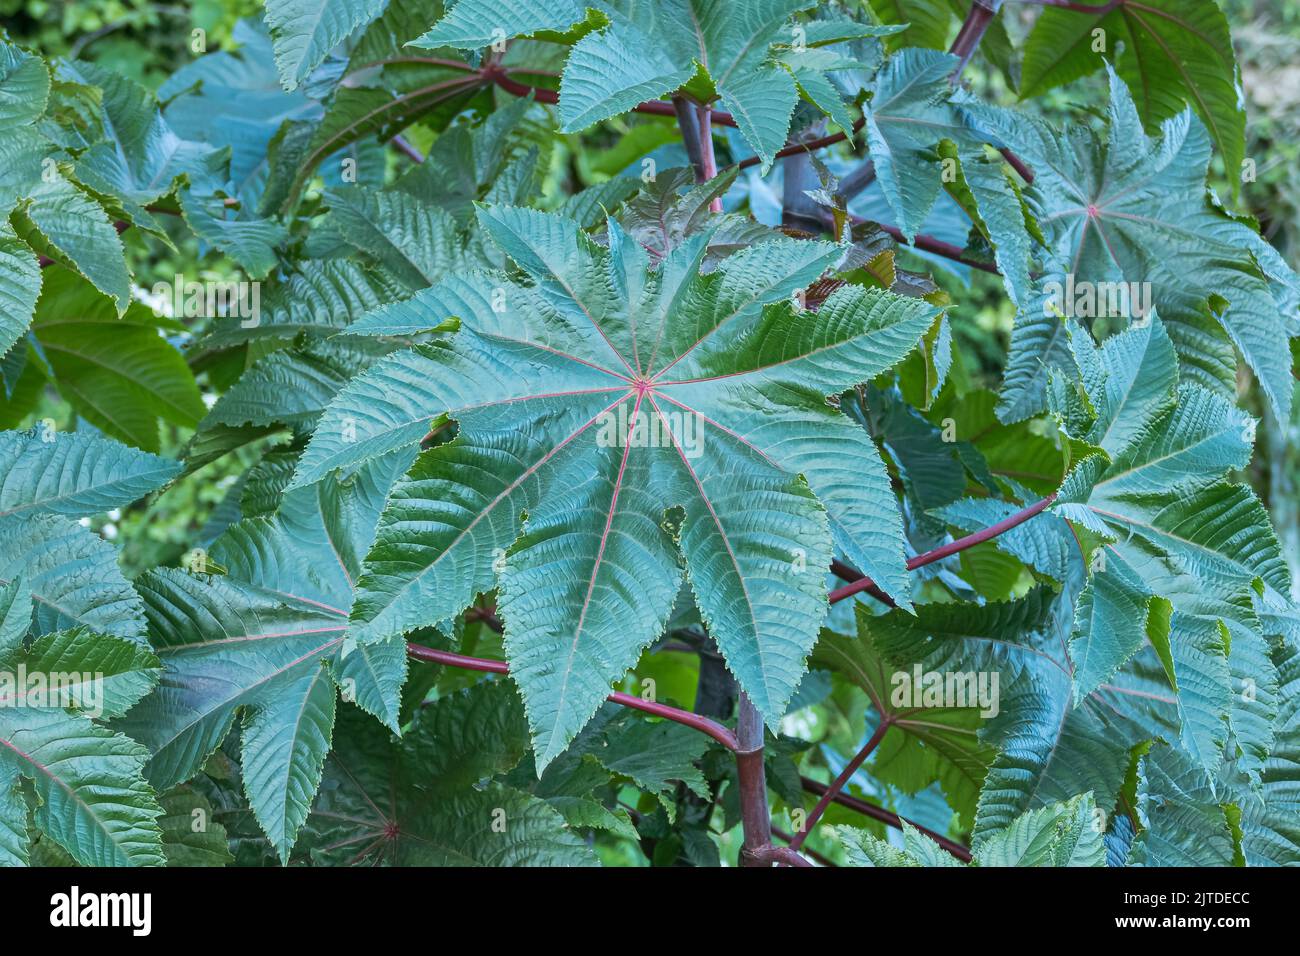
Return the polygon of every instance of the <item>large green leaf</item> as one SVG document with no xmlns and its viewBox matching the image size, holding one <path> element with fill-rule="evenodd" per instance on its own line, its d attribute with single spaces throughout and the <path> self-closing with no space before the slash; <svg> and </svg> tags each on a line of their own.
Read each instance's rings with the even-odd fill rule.
<svg viewBox="0 0 1300 956">
<path fill-rule="evenodd" d="M 824 631 L 814 652 L 811 664 L 835 671 L 866 692 L 878 716 L 892 721 L 868 768 L 872 776 L 912 795 L 938 781 L 949 803 L 969 824 L 986 770 L 994 751 L 979 739 L 978 730 L 982 722 L 981 706 L 975 685 L 961 703 L 939 699 L 926 705 L 924 680 L 917 682 L 913 673 L 899 670 L 882 659 L 872 639 L 873 620 L 862 605 L 858 609 L 858 632 L 855 638 Z M 996 697 L 984 702 L 996 708 Z"/>
<path fill-rule="evenodd" d="M 1175 692 L 1181 719 L 1183 748 L 1206 774 L 1217 774 L 1222 757 L 1239 758 L 1246 773 L 1257 774 L 1271 747 L 1274 676 L 1250 596 L 1258 583 L 1275 606 L 1290 585 L 1265 509 L 1246 486 L 1225 483 L 1224 474 L 1248 462 L 1254 423 L 1224 398 L 1193 383 L 1176 388 L 1177 365 L 1159 319 L 1152 317 L 1147 325 L 1127 330 L 1096 349 L 1087 333 L 1075 329 L 1072 339 L 1087 399 L 1083 418 L 1069 410 L 1069 391 L 1055 400 L 1064 427 L 1085 436 L 1085 446 L 1106 449 L 1083 459 L 1066 478 L 1055 510 L 1104 538 L 1093 558 L 1094 574 L 1081 599 L 1070 650 L 1078 668 L 1076 694 L 1089 693 L 1149 641 L 1159 653 Z M 1259 684 L 1259 694 L 1233 694 L 1234 672 Z"/>
<path fill-rule="evenodd" d="M 206 411 L 193 375 L 177 348 L 160 334 L 159 321 L 147 308 L 135 303 L 119 318 L 110 302 L 68 270 L 51 267 L 44 270 L 44 283 L 34 329 L 63 395 L 83 417 L 107 433 L 147 451 L 159 450 L 158 419 L 192 429 Z"/>
<path fill-rule="evenodd" d="M 999 674 L 999 714 L 982 726 L 982 740 L 998 748 L 981 793 L 974 829 L 976 848 L 1024 812 L 1093 791 L 1098 807 L 1111 812 L 1130 764 L 1129 748 L 1170 726 L 1174 702 L 1152 651 L 1142 653 L 1105 684 L 1075 703 L 1072 690 L 1072 667 L 1064 647 L 1076 597 L 1082 586 L 1083 562 L 1076 553 L 1059 597 L 1040 587 L 1018 601 L 979 607 L 961 604 L 920 606 L 915 617 L 897 610 L 869 621 L 875 643 L 886 658 L 902 669 L 920 665 L 923 672 Z"/>
<path fill-rule="evenodd" d="M 171 480 L 179 471 L 178 463 L 127 447 L 89 432 L 47 433 L 42 429 L 26 432 L 0 432 L 0 517 L 14 514 L 48 512 L 77 517 L 91 515 L 129 504 Z"/>
<path fill-rule="evenodd" d="M 732 669 L 770 722 L 778 719 L 800 675 L 824 605 L 820 569 L 829 564 L 830 538 L 882 586 L 905 598 L 900 523 L 883 468 L 869 439 L 829 407 L 824 398 L 885 369 L 907 353 L 935 316 L 926 303 L 853 287 L 838 291 L 815 313 L 799 313 L 784 299 L 817 277 L 839 253 L 835 246 L 787 240 L 768 242 L 731 257 L 714 273 L 697 273 L 704 235 L 672 252 L 657 271 L 614 224 L 609 251 L 594 246 L 570 220 L 511 207 L 482 211 L 481 224 L 535 283 L 527 287 L 497 279 L 449 280 L 362 321 L 369 331 L 436 327 L 452 314 L 461 320 L 455 336 L 390 357 L 347 386 L 321 420 L 294 478 L 299 487 L 394 448 L 415 446 L 446 415 L 460 424 L 456 441 L 424 451 L 410 475 L 395 488 L 361 584 L 352 624 L 360 641 L 387 637 L 455 615 L 500 575 L 507 652 L 529 709 L 543 768 L 591 716 L 609 689 L 661 630 L 682 576 L 673 543 L 682 551 L 697 600 Z M 659 523 L 673 507 L 684 511 L 676 542 Z"/>
</svg>

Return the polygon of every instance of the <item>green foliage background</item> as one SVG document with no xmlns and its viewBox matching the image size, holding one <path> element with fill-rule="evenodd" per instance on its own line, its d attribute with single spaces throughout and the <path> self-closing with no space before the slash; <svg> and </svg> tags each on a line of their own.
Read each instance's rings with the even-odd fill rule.
<svg viewBox="0 0 1300 956">
<path fill-rule="evenodd" d="M 290 701 L 249 695 L 241 727 L 221 742 L 235 709 L 214 708 L 194 742 L 176 733 L 192 751 L 173 758 L 166 702 L 124 688 L 113 727 L 145 745 L 147 752 L 116 736 L 120 768 L 160 753 L 148 778 L 158 792 L 157 814 L 168 861 L 194 863 L 443 864 L 473 861 L 497 864 L 709 865 L 732 860 L 740 847 L 735 769 L 727 752 L 675 725 L 602 710 L 573 716 L 559 747 L 531 749 L 540 740 L 534 701 L 502 692 L 503 683 L 483 684 L 475 674 L 412 661 L 392 647 L 330 652 L 297 675 Z M 336 496 L 347 521 L 293 484 L 305 484 L 303 462 L 290 482 L 307 430 L 280 429 L 271 438 L 233 443 L 229 452 L 108 509 L 63 512 L 118 548 L 118 563 L 127 578 L 159 604 L 193 600 L 213 633 L 242 634 L 249 623 L 222 616 L 244 603 L 258 626 L 343 627 L 318 607 L 288 614 L 257 586 L 281 573 L 315 595 L 310 604 L 352 599 L 292 559 L 323 542 L 356 535 L 360 553 L 339 558 L 349 587 L 361 573 L 369 542 L 358 528 L 383 525 L 383 490 L 410 465 L 399 447 L 389 457 L 348 461 L 358 476 L 324 482 L 322 496 Z M 891 714 L 897 728 L 872 763 L 876 776 L 859 793 L 957 839 L 972 840 L 978 865 L 1097 865 L 1121 843 L 1129 862 L 1206 862 L 1193 852 L 1206 847 L 1216 862 L 1242 862 L 1241 833 L 1253 826 L 1235 807 L 1223 821 L 1220 805 L 1231 801 L 1204 786 L 1175 741 L 1134 739 L 1133 762 L 1112 794 L 1064 795 L 1022 816 L 1009 797 L 1004 813 L 978 780 L 986 772 L 1003 784 L 1016 771 L 968 740 L 982 724 L 972 713 Z M 1034 672 L 1036 662 L 997 658 L 980 643 L 1007 624 L 995 614 L 954 625 L 944 605 L 956 599 L 1004 602 L 1024 633 L 1047 634 L 1063 625 L 1050 607 L 1047 584 L 1067 581 L 1042 555 L 1054 547 L 1028 531 L 1001 549 L 989 543 L 962 553 L 958 573 L 937 572 L 917 588 L 919 619 L 897 610 L 873 617 L 840 605 L 826 626 L 842 636 L 824 637 L 782 723 L 769 725 L 769 783 L 775 820 L 791 821 L 808 807 L 800 772 L 828 779 L 860 746 L 868 715 L 887 715 L 865 674 L 886 661 L 926 661 L 925 632 L 960 638 L 970 658 L 1013 668 L 1039 691 L 1051 677 Z M 924 462 L 908 457 L 911 442 L 932 449 L 932 433 L 948 415 L 997 428 L 992 408 L 979 404 L 1003 382 L 1017 310 L 1002 279 L 977 269 L 959 273 L 935 258 L 899 250 L 895 292 L 909 281 L 935 306 L 947 306 L 947 325 L 931 331 L 918 355 L 884 349 L 871 357 L 871 373 L 840 381 L 853 366 L 829 372 L 824 393 L 882 374 L 873 385 L 845 395 L 841 410 L 888 447 L 892 482 L 908 503 L 908 533 L 932 546 L 943 542 L 946 527 L 969 532 L 1001 518 L 1000 501 L 949 500 L 942 521 L 921 514 L 928 481 Z M 1247 99 L 1244 155 L 1257 163 L 1257 176 L 1240 187 L 1219 153 L 1207 182 L 1232 208 L 1255 217 L 1263 235 L 1293 269 L 1300 269 L 1300 4 L 1228 0 L 1224 3 Z M 191 6 L 124 1 L 90 4 L 0 0 L 10 43 L 51 59 L 77 58 L 160 91 L 172 76 L 194 62 L 194 31 L 202 30 L 209 51 L 233 49 L 240 20 L 262 17 L 262 5 L 253 0 L 201 0 Z M 688 162 L 675 126 L 669 120 L 626 112 L 581 132 L 558 133 L 541 107 L 518 108 L 510 133 L 529 154 L 533 193 L 528 199 L 538 210 L 574 214 L 574 195 L 594 196 L 613 209 L 627 196 L 615 194 L 643 157 L 650 155 L 662 170 Z M 1098 635 L 1144 646 L 1126 677 L 1105 673 L 1093 686 L 1072 688 L 1071 733 L 1089 739 L 1117 733 L 1103 710 L 1114 706 L 1105 681 L 1131 679 L 1140 690 L 1161 668 L 1196 667 L 1178 656 L 1168 634 L 1181 625 L 1201 641 L 1195 649 L 1211 659 L 1230 641 L 1206 622 L 1223 608 L 1173 608 L 1157 588 L 1136 597 L 1116 583 L 1117 597 L 1097 582 L 1080 603 L 1085 643 Z M 1285 564 L 1262 572 L 1276 590 L 1293 598 L 1300 592 L 1300 402 L 1292 403 L 1290 421 L 1279 423 L 1246 363 L 1236 363 L 1235 404 L 1260 424 L 1252 456 L 1234 446 L 1204 466 L 1208 479 L 1244 480 L 1268 510 Z M 1037 11 L 1011 3 L 966 74 L 974 97 L 998 106 L 1023 108 L 1057 126 L 1089 112 L 1098 128 L 1113 94 L 1105 70 L 1048 90 L 1024 108 L 1015 90 L 1022 51 Z M 401 284 L 403 270 L 415 270 L 402 292 L 423 289 L 430 278 L 420 262 L 401 261 L 402 242 L 378 252 L 356 242 L 358 224 L 382 218 L 311 177 L 301 184 L 311 222 L 284 244 L 294 258 L 370 252 L 382 276 L 372 282 Z M 1106 445 L 1106 411 L 1076 405 L 1081 401 L 1065 384 L 1050 392 L 1050 409 L 1064 423 L 1059 441 L 1069 450 L 1075 496 L 1061 495 L 1085 548 L 1107 535 L 1106 522 L 1090 512 L 1109 465 L 1089 456 L 1120 451 Z M 703 670 L 722 667 L 704 625 L 714 623 L 687 606 L 672 609 L 668 643 L 644 654 L 619 686 L 634 692 L 652 680 L 658 698 L 689 707 L 700 690 Z M 1128 337 L 1108 351 L 1074 343 L 1073 360 L 1086 371 L 1084 404 L 1101 404 L 1086 377 L 1089 361 L 1113 380 L 1123 376 L 1130 345 L 1143 357 L 1143 377 L 1156 382 L 1148 407 L 1127 411 L 1136 432 L 1168 425 L 1188 408 L 1214 405 L 1198 393 L 1183 389 L 1175 370 L 1167 378 L 1152 372 L 1172 350 L 1162 324 L 1146 338 Z M 158 216 L 168 244 L 136 227 L 122 235 L 129 267 L 138 291 L 179 274 L 215 279 L 243 276 L 233 256 L 197 239 L 180 216 Z M 161 324 L 166 340 L 187 355 L 199 394 L 207 409 L 229 399 L 240 376 L 285 343 L 221 343 L 221 324 L 204 319 Z M 844 837 L 809 841 L 825 857 L 842 865 L 947 865 L 953 861 L 922 834 L 910 828 L 890 841 L 885 829 L 833 805 L 824 818 Z M 298 704 L 318 722 L 318 759 L 290 767 L 291 780 L 270 796 L 251 777 L 250 740 L 275 736 L 285 715 L 276 710 Z M 33 362 L 0 394 L 0 429 L 31 429 L 50 419 L 59 434 L 91 430 L 70 400 Z M 408 638 L 440 648 L 500 661 L 509 655 L 517 675 L 526 669 L 491 625 L 498 608 L 480 602 L 464 614 L 422 623 Z M 1182 727 L 1187 749 L 1219 754 L 1225 744 L 1215 713 L 1227 714 L 1227 701 L 1198 699 L 1190 679 L 1169 727 Z M 492 243 L 472 265 L 504 266 L 506 254 L 539 284 L 548 278 L 541 266 L 528 267 L 525 240 L 511 246 L 509 234 L 527 235 L 529 226 L 506 221 L 494 232 L 466 201 L 456 224 L 460 236 L 491 231 Z M 736 178 L 742 199 L 729 210 L 774 224 L 779 219 L 780 183 L 755 167 Z M 487 808 L 505 806 L 511 818 L 524 821 L 510 844 L 486 857 L 459 823 Z M 398 149 L 383 149 L 369 136 L 339 153 L 360 157 L 368 184 L 393 183 L 411 166 Z M 1275 709 L 1292 716 L 1299 691 L 1296 657 L 1273 646 Z M 195 427 L 162 418 L 156 452 L 163 458 L 195 461 Z M 413 341 L 431 330 L 401 313 L 358 308 L 380 339 L 409 336 Z M 31 862 L 68 862 L 68 841 L 53 836 L 36 811 L 29 823 Z M 1130 831 L 1107 842 L 1088 836 L 1096 807 L 1129 801 Z M 194 548 L 203 549 L 218 572 L 212 589 L 231 588 L 227 595 L 187 595 L 191 580 L 181 568 Z M 450 136 L 443 115 L 403 127 L 403 136 L 421 154 L 433 155 Z M 932 3 L 898 0 L 898 18 L 882 14 L 891 4 L 842 3 L 860 20 L 924 18 Z M 1040 418 L 1005 439 L 1019 455 L 1059 440 Z M 153 644 L 182 659 L 191 627 L 150 623 Z M 374 780 L 399 779 L 404 796 L 372 818 L 369 787 Z M 210 840 L 185 836 L 183 821 L 196 807 L 220 821 L 219 836 Z M 734 129 L 718 136 L 718 165 L 745 159 L 754 152 Z M 940 351 L 935 337 L 952 335 L 946 392 L 931 393 L 927 387 Z M 955 499 L 983 481 L 977 467 L 957 456 L 943 463 L 957 477 Z M 520 101 L 493 90 L 456 104 L 501 115 Z M 895 303 L 881 322 L 916 327 L 916 336 L 931 326 L 932 312 L 910 314 Z M 53 741 L 107 733 L 99 724 L 43 726 Z M 117 856 L 81 852 L 78 862 L 163 862 L 155 850 Z M 143 670 L 158 668 L 149 651 L 124 640 L 113 652 Z M 359 708 L 335 703 L 335 681 L 360 680 Z M 1232 772 L 1259 779 L 1268 751 L 1247 754 Z M 1106 569 L 1127 584 L 1150 579 L 1158 572 L 1141 565 Z M 1181 794 L 1177 820 L 1162 819 L 1152 809 L 1171 790 Z M 252 521 L 244 549 L 223 535 L 234 516 Z M 471 183 L 475 196 L 509 206 L 491 178 Z M 1031 475 L 1018 487 L 1026 500 L 1057 489 Z M 378 851 L 338 821 L 364 819 L 363 833 L 384 836 Z M 1051 650 L 1053 667 L 1072 670 L 1076 646 Z M 0 612 L 20 613 L 21 589 L 0 595 Z M 416 292 L 415 301 L 437 312 L 441 287 Z M 825 123 L 818 112 L 802 102 L 795 123 Z M 790 282 L 802 267 L 773 254 L 768 269 L 788 268 Z M 1300 833 L 1268 817 L 1256 832 Z M 1277 861 L 1296 862 L 1297 848 L 1269 846 Z M 1235 712 L 1221 724 L 1243 727 L 1257 715 Z M 977 797 L 982 814 L 1000 826 L 980 831 L 975 819 Z M 41 655 L 12 638 L 4 653 Z M 345 413 L 326 413 L 314 443 Z M 71 648 L 89 638 L 78 631 L 59 632 Z M 407 681 L 396 704 L 380 688 Z M 1031 749 L 1038 722 L 1013 741 Z M 258 661 L 269 673 L 296 666 L 285 661 Z M 556 75 L 564 64 L 553 48 L 547 65 Z M 1189 478 L 1182 493 L 1212 493 Z M 436 262 L 434 272 L 458 271 L 459 262 Z M 148 829 L 152 824 L 128 817 L 119 826 Z M 603 680 L 602 688 L 627 670 L 619 664 Z M 954 31 L 959 19 L 943 6 L 942 17 Z M 361 366 L 379 361 L 358 345 Z M 246 664 L 234 658 L 218 665 L 233 671 Z M 1111 334 L 1122 330 L 1099 323 L 1094 331 Z M 884 371 L 902 360 L 896 380 Z"/>
</svg>

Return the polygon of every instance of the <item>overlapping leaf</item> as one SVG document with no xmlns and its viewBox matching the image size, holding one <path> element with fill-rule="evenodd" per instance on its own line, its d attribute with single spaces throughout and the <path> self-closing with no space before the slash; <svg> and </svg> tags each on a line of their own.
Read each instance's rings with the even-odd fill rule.
<svg viewBox="0 0 1300 956">
<path fill-rule="evenodd" d="M 479 780 L 500 776 L 515 766 L 527 751 L 527 728 L 519 701 L 508 684 L 490 681 L 422 708 L 400 742 L 371 720 L 357 719 L 350 709 L 340 716 L 340 732 L 305 833 L 304 848 L 315 863 L 331 865 L 383 864 L 416 866 L 595 866 L 595 856 L 566 825 L 564 817 L 544 799 L 496 780 L 478 788 Z"/>
<path fill-rule="evenodd" d="M 28 804 L 19 780 L 28 779 L 38 802 L 32 806 L 37 827 L 84 865 L 151 865 L 163 862 L 157 818 L 160 809 L 141 772 L 148 754 L 139 744 L 94 722 L 99 718 L 118 718 L 149 692 L 158 678 L 159 660 L 143 645 L 144 617 L 139 597 L 121 573 L 114 547 L 73 520 L 128 504 L 174 477 L 178 465 L 92 434 L 59 434 L 44 429 L 0 434 L 0 669 L 6 677 L 0 703 L 0 855 L 6 862 L 25 863 Z"/>
<path fill-rule="evenodd" d="M 1198 321 L 1209 307 L 1254 371 L 1278 418 L 1288 419 L 1292 388 L 1289 351 L 1276 345 L 1296 331 L 1298 278 L 1251 225 L 1224 212 L 1204 190 L 1211 143 L 1202 123 L 1187 110 L 1165 121 L 1155 139 L 1145 134 L 1127 86 L 1111 72 L 1108 138 L 1104 142 L 1090 129 L 1076 128 L 1061 132 L 1022 114 L 971 107 L 980 124 L 993 136 L 1016 151 L 1036 172 L 1037 215 L 1062 273 L 1071 275 L 1076 286 L 1103 290 L 1115 282 L 1143 296 L 1143 283 L 1156 310 L 1167 321 Z M 1022 345 L 1037 347 L 1039 360 L 1046 361 L 1055 336 L 1040 333 L 1022 338 Z"/>
<path fill-rule="evenodd" d="M 814 23 L 803 29 L 804 48 L 790 52 L 796 38 L 791 16 L 815 5 L 807 0 L 763 0 L 757 3 L 734 0 L 678 0 L 646 6 L 610 2 L 567 0 L 542 6 L 493 0 L 463 0 L 413 45 L 429 48 L 479 49 L 509 37 L 564 33 L 587 20 L 589 7 L 609 22 L 605 27 L 585 33 L 573 46 L 561 79 L 559 105 L 564 131 L 577 131 L 632 109 L 643 101 L 664 97 L 689 84 L 700 86 L 706 100 L 716 97 L 733 116 L 745 140 L 768 164 L 785 142 L 800 90 L 843 126 L 849 122 L 841 95 L 828 78 L 825 70 L 855 66 L 854 61 L 818 56 L 826 45 L 854 38 L 889 34 L 897 30 L 849 21 Z"/>
<path fill-rule="evenodd" d="M 872 776 L 911 795 L 938 781 L 948 802 L 970 824 L 982 782 L 993 755 L 992 749 L 980 740 L 977 732 L 982 722 L 982 703 L 996 708 L 996 698 L 981 702 L 976 684 L 960 702 L 944 701 L 939 693 L 929 705 L 925 704 L 925 681 L 917 682 L 912 672 L 899 670 L 881 658 L 872 638 L 872 621 L 860 606 L 856 638 L 825 632 L 812 657 L 813 665 L 833 670 L 866 692 L 879 718 L 892 721 L 869 766 Z"/>
<path fill-rule="evenodd" d="M 242 710 L 242 761 L 245 790 L 258 821 L 282 857 L 286 859 L 311 804 L 329 748 L 338 692 L 396 729 L 398 692 L 405 677 L 405 647 L 400 641 L 343 649 L 353 585 L 387 489 L 411 458 L 401 451 L 372 463 L 344 481 L 331 480 L 286 496 L 274 517 L 249 518 L 229 529 L 213 546 L 209 558 L 228 574 L 205 574 L 201 565 L 190 570 L 157 569 L 138 580 L 149 619 L 149 637 L 164 665 L 165 683 L 120 723 L 120 728 L 150 748 L 149 779 L 161 790 L 190 779 L 224 739 Z"/>
</svg>

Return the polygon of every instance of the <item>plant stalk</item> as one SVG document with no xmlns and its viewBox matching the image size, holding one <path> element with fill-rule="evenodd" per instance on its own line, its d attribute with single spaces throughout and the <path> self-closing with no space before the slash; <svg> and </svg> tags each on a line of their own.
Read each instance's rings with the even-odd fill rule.
<svg viewBox="0 0 1300 956">
<path fill-rule="evenodd" d="M 789 843 L 789 849 L 798 850 L 837 794 L 841 792 L 858 769 L 881 742 L 892 724 L 892 718 L 886 716 L 882 720 L 865 745 L 844 768 L 822 795 L 802 827 Z"/>
<path fill-rule="evenodd" d="M 728 729 L 709 719 L 693 713 L 621 692 L 614 692 L 607 696 L 608 701 L 691 727 L 713 738 L 729 750 L 738 751 L 739 745 L 736 736 Z M 416 659 L 466 669 L 507 675 L 509 668 L 507 662 L 466 656 L 408 642 L 408 655 Z"/>
<path fill-rule="evenodd" d="M 764 760 L 764 730 L 762 717 L 743 690 L 739 696 L 739 707 L 737 733 L 738 747 L 736 754 L 743 835 L 743 842 L 739 862 L 742 867 L 769 867 L 774 860 L 764 854 L 771 845 L 770 814 L 767 799 Z"/>
<path fill-rule="evenodd" d="M 710 177 L 706 175 L 706 167 L 698 116 L 694 107 L 685 97 L 679 94 L 672 97 L 672 103 L 675 110 L 684 148 L 694 171 L 696 183 L 703 183 Z"/>
<path fill-rule="evenodd" d="M 1056 500 L 1056 492 L 1046 497 L 997 523 L 925 553 L 907 560 L 906 566 L 909 571 L 932 563 L 992 539 L 1032 518 L 1050 506 Z M 836 603 L 860 592 L 868 592 L 875 596 L 879 588 L 871 578 L 865 576 L 830 592 L 828 599 L 830 603 Z M 848 567 L 840 564 L 836 573 Z"/>
<path fill-rule="evenodd" d="M 887 810 L 847 794 L 841 792 L 834 795 L 833 802 L 898 829 L 905 822 L 932 839 L 945 850 L 957 858 L 965 862 L 971 862 L 972 856 L 968 848 L 917 823 L 902 817 Z M 801 784 L 804 790 L 818 794 L 823 794 L 829 790 L 828 785 L 801 775 Z"/>
<path fill-rule="evenodd" d="M 1002 4 L 1002 0 L 973 0 L 970 9 L 949 52 L 958 57 L 959 61 L 952 74 L 954 80 L 959 76 L 981 43 L 986 31 Z"/>
</svg>

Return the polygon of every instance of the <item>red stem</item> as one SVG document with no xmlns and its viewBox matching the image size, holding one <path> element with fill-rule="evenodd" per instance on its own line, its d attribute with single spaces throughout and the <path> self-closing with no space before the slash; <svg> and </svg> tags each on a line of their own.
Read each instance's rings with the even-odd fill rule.
<svg viewBox="0 0 1300 956">
<path fill-rule="evenodd" d="M 843 131 L 816 139 L 787 146 L 774 154 L 774 159 L 782 159 L 794 155 L 818 149 L 844 141 L 859 132 L 865 123 L 864 118 L 860 118 L 853 125 L 851 133 Z M 751 156 L 735 164 L 738 168 L 743 169 L 758 165 L 763 161 L 761 156 Z"/>
<path fill-rule="evenodd" d="M 624 693 L 616 692 L 610 694 L 607 699 L 614 703 L 686 725 L 708 735 L 730 750 L 736 751 L 739 746 L 736 736 L 728 729 L 700 715 Z M 471 670 L 501 674 L 508 674 L 507 662 L 467 656 L 440 650 L 413 643 L 408 643 L 408 655 L 416 659 Z"/>
<path fill-rule="evenodd" d="M 1050 6 L 1073 11 L 1100 15 L 1111 11 L 1124 4 L 1125 0 L 1111 0 L 1107 3 L 1098 5 L 1076 2 L 1072 0 L 1018 0 L 1018 2 L 1042 6 Z"/>
<path fill-rule="evenodd" d="M 979 531 L 972 533 L 917 557 L 908 560 L 907 565 L 908 571 L 927 565 L 991 539 L 1021 524 L 1040 513 L 1055 501 L 1057 494 L 1053 492 L 1043 499 L 1000 521 Z"/>
<path fill-rule="evenodd" d="M 1008 163 L 1027 184 L 1033 184 L 1035 175 L 1031 168 L 1020 158 L 1008 148 L 1001 148 L 999 151 L 1004 158 Z"/>
<path fill-rule="evenodd" d="M 736 757 L 743 840 L 739 861 L 742 867 L 769 867 L 773 861 L 763 855 L 766 849 L 771 847 L 770 813 L 768 808 L 764 758 L 764 728 L 761 714 L 742 690 L 739 695 Z"/>
<path fill-rule="evenodd" d="M 1001 4 L 1001 0 L 972 0 L 971 7 L 949 52 L 959 57 L 959 62 L 952 74 L 954 82 L 961 73 L 980 44 L 987 29 Z"/>
<path fill-rule="evenodd" d="M 559 100 L 557 92 L 544 87 L 531 86 L 512 79 L 506 70 L 498 65 L 483 67 L 479 74 L 511 94 L 522 97 L 532 95 L 538 102 L 557 104 Z M 670 116 L 676 115 L 674 105 L 669 102 L 650 100 L 633 107 L 633 111 L 651 115 Z M 717 110 L 709 110 L 711 121 L 716 124 L 733 127 L 737 125 L 733 116 L 728 112 Z M 515 70 L 514 72 L 527 73 L 527 70 Z"/>
<path fill-rule="evenodd" d="M 869 578 L 853 567 L 836 559 L 832 561 L 831 568 L 832 572 L 842 580 L 848 583 L 865 582 L 861 590 L 874 598 L 892 608 L 897 606 L 895 601 Z"/>
<path fill-rule="evenodd" d="M 959 57 L 960 61 L 950 76 L 950 83 L 956 84 L 973 54 L 979 46 L 988 28 L 1001 6 L 1002 0 L 974 0 L 965 20 L 949 52 Z M 1034 174 L 1027 164 L 1008 148 L 998 150 L 1008 163 L 1026 183 L 1033 184 Z"/>
<path fill-rule="evenodd" d="M 413 162 L 420 165 L 424 160 L 424 156 L 419 150 L 401 135 L 398 134 L 393 136 L 390 142 L 395 148 Z"/>
<path fill-rule="evenodd" d="M 703 176 L 704 182 L 712 179 L 718 174 L 711 128 L 711 112 L 707 107 L 699 106 L 696 110 L 699 129 Z M 723 207 L 721 197 L 717 197 L 710 201 L 710 212 L 721 212 Z"/>
<path fill-rule="evenodd" d="M 965 846 L 897 814 L 847 794 L 840 792 L 833 797 L 833 802 L 898 829 L 906 822 L 933 840 L 955 857 L 969 863 L 973 857 Z M 827 785 L 806 776 L 801 776 L 801 784 L 804 790 L 822 795 L 830 789 Z"/>
<path fill-rule="evenodd" d="M 1041 512 L 1056 500 L 1056 492 L 990 526 L 908 560 L 905 565 L 909 571 L 927 565 L 991 539 L 1023 523 Z M 836 603 L 858 593 L 865 592 L 875 594 L 879 587 L 868 577 L 864 576 L 829 593 L 829 603 Z M 840 564 L 840 569 L 847 569 L 847 565 Z"/>
<path fill-rule="evenodd" d="M 813 867 L 811 862 L 789 846 L 782 847 L 769 844 L 758 848 L 753 851 L 753 856 L 759 865 L 768 866 L 774 863 L 792 867 Z"/>
<path fill-rule="evenodd" d="M 842 791 L 856 771 L 881 742 L 891 726 L 893 721 L 891 717 L 885 716 L 865 745 L 844 768 L 822 795 L 807 819 L 806 823 L 790 842 L 789 849 L 798 850 L 837 794 Z"/>
<path fill-rule="evenodd" d="M 837 867 L 838 865 L 828 858 L 817 851 L 805 848 L 800 854 L 824 867 Z M 788 843 L 793 839 L 792 835 L 776 827 L 772 827 L 772 833 L 776 838 Z"/>
<path fill-rule="evenodd" d="M 995 265 L 966 257 L 961 247 L 924 234 L 917 234 L 911 244 L 916 248 L 948 258 L 974 268 L 994 274 L 1001 274 Z M 900 229 L 891 225 L 878 223 L 879 227 L 898 241 L 906 243 L 906 238 Z M 851 214 L 850 219 L 854 224 L 868 221 Z"/>
</svg>

